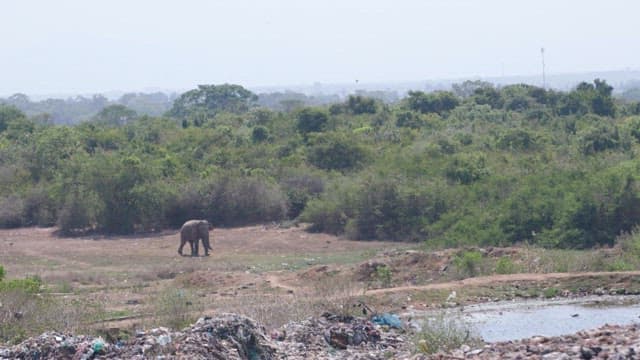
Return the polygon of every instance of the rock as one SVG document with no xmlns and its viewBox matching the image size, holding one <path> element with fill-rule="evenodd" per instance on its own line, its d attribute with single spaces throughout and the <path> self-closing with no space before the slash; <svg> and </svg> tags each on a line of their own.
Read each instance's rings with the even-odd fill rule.
<svg viewBox="0 0 640 360">
<path fill-rule="evenodd" d="M 594 353 L 591 349 L 582 347 L 580 349 L 580 355 L 581 359 L 585 359 L 588 360 L 593 358 L 595 354 Z"/>
</svg>

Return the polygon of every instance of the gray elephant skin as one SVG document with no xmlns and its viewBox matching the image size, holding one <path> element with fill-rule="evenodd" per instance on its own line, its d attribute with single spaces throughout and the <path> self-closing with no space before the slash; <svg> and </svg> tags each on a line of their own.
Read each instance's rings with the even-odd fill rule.
<svg viewBox="0 0 640 360">
<path fill-rule="evenodd" d="M 198 256 L 199 246 L 199 240 L 202 240 L 205 253 L 205 256 L 209 256 L 209 250 L 212 250 L 209 240 L 209 231 L 213 229 L 213 225 L 206 220 L 189 220 L 183 224 L 180 230 L 180 244 L 178 252 L 181 256 L 183 248 L 186 242 L 189 242 L 191 249 L 191 256 Z"/>
</svg>

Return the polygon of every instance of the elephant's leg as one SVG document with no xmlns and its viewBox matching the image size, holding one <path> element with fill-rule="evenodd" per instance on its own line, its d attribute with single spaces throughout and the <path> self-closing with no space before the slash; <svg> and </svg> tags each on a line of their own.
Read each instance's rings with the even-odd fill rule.
<svg viewBox="0 0 640 360">
<path fill-rule="evenodd" d="M 181 255 L 183 255 L 183 248 L 186 242 L 186 240 L 181 238 L 181 240 L 180 245 L 178 249 L 178 253 Z"/>
<path fill-rule="evenodd" d="M 194 256 L 199 256 L 199 239 L 197 238 L 191 242 L 192 250 L 191 255 Z"/>
<path fill-rule="evenodd" d="M 203 247 L 205 252 L 205 256 L 209 256 L 209 250 L 212 250 L 210 246 L 208 232 L 202 237 Z"/>
</svg>

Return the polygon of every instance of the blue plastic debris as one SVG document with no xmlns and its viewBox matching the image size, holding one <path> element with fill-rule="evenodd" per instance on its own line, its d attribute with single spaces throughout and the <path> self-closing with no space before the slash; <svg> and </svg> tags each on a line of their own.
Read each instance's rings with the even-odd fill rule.
<svg viewBox="0 0 640 360">
<path fill-rule="evenodd" d="M 386 325 L 394 328 L 398 328 L 398 329 L 402 328 L 402 321 L 397 315 L 389 313 L 384 313 L 382 314 L 373 316 L 371 320 L 374 323 L 378 325 Z"/>
</svg>

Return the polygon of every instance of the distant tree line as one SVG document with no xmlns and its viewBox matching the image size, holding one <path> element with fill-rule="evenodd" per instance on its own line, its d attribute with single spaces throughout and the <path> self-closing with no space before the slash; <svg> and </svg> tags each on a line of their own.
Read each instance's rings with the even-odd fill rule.
<svg viewBox="0 0 640 360">
<path fill-rule="evenodd" d="M 261 104 L 261 97 L 238 85 L 204 85 L 177 96 L 159 116 L 143 115 L 129 105 L 106 103 L 86 120 L 73 126 L 44 121 L 40 115 L 31 115 L 13 103 L 0 105 L 0 227 L 57 225 L 62 234 L 147 232 L 178 226 L 188 218 L 206 218 L 219 227 L 292 220 L 311 223 L 310 231 L 320 231 L 362 240 L 423 241 L 436 246 L 473 245 L 505 245 L 524 242 L 550 247 L 577 248 L 612 244 L 618 235 L 632 231 L 640 222 L 640 159 L 640 107 L 637 102 L 614 99 L 610 85 L 597 79 L 565 93 L 523 84 L 498 87 L 479 81 L 456 84 L 451 91 L 412 92 L 394 102 L 357 93 L 338 102 L 309 106 L 303 102 L 271 109 Z"/>
</svg>

